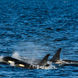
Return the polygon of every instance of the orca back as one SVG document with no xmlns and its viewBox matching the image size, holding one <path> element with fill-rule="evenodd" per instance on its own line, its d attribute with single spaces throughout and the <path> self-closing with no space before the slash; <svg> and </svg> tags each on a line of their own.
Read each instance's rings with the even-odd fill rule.
<svg viewBox="0 0 78 78">
<path fill-rule="evenodd" d="M 60 59 L 61 48 L 59 48 L 56 53 L 50 60 L 52 62 L 56 62 L 57 60 L 61 60 Z"/>
<path fill-rule="evenodd" d="M 38 65 L 40 66 L 45 65 L 47 64 L 48 58 L 50 55 L 51 54 L 47 54 L 40 62 Z"/>
</svg>

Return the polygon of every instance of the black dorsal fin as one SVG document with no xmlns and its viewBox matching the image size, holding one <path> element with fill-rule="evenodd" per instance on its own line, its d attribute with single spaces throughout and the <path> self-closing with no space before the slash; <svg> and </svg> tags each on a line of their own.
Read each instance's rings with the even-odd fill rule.
<svg viewBox="0 0 78 78">
<path fill-rule="evenodd" d="M 52 62 L 57 62 L 55 61 L 60 60 L 60 56 L 61 48 L 59 48 L 56 53 L 50 60 Z"/>
<path fill-rule="evenodd" d="M 41 66 L 46 64 L 48 60 L 48 58 L 50 55 L 51 54 L 47 54 L 40 62 L 41 63 L 37 64 Z"/>
</svg>

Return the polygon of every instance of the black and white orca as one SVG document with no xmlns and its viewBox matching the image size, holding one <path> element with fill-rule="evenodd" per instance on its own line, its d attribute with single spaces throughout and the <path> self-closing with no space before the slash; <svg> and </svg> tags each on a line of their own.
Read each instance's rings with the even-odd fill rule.
<svg viewBox="0 0 78 78">
<path fill-rule="evenodd" d="M 3 63 L 7 64 L 11 64 L 9 65 L 19 67 L 30 69 L 35 69 L 36 67 L 28 63 L 26 63 L 22 61 L 9 56 L 5 56 L 7 57 L 3 57 Z"/>
<path fill-rule="evenodd" d="M 47 67 L 45 66 L 48 60 L 48 58 L 50 55 L 51 54 L 47 54 L 39 63 L 35 65 L 34 63 L 34 65 L 32 64 L 27 63 L 22 61 L 9 56 L 7 56 L 2 58 L 2 62 L 0 63 L 4 64 L 8 64 L 12 66 L 20 67 L 28 69 L 45 69 Z"/>
<path fill-rule="evenodd" d="M 49 61 L 53 63 L 65 66 L 71 66 L 69 65 L 74 66 L 78 66 L 78 61 L 70 60 L 60 60 L 60 58 L 61 48 L 59 48 L 56 53 Z"/>
<path fill-rule="evenodd" d="M 48 69 L 49 67 L 52 63 L 55 64 L 56 64 L 64 66 L 72 65 L 72 66 L 76 65 L 74 66 L 78 66 L 78 61 L 70 60 L 60 60 L 60 58 L 61 48 L 59 48 L 56 53 L 50 60 L 48 59 L 50 55 L 51 54 L 47 54 L 38 64 L 30 64 L 26 62 L 16 59 L 12 57 L 8 56 L 2 58 L 2 62 L 0 63 L 9 64 L 12 66 L 20 67 L 28 69 Z"/>
</svg>

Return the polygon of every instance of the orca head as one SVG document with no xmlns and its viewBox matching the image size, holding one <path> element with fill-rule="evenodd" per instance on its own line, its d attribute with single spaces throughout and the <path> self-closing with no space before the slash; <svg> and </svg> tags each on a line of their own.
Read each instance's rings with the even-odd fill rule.
<svg viewBox="0 0 78 78">
<path fill-rule="evenodd" d="M 11 58 L 13 57 L 5 56 L 7 57 L 3 57 L 3 61 L 7 64 L 10 64 L 11 66 L 15 66 L 15 59 Z"/>
</svg>

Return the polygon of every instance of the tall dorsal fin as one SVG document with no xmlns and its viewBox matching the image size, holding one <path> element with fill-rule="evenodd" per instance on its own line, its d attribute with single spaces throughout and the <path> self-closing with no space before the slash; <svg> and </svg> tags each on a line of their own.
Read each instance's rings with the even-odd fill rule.
<svg viewBox="0 0 78 78">
<path fill-rule="evenodd" d="M 59 48 L 56 53 L 50 60 L 52 62 L 57 62 L 55 61 L 60 60 L 60 56 L 61 48 Z"/>
<path fill-rule="evenodd" d="M 51 54 L 47 54 L 40 62 L 41 63 L 37 64 L 41 66 L 46 64 L 48 60 L 48 58 L 50 55 Z"/>
</svg>

